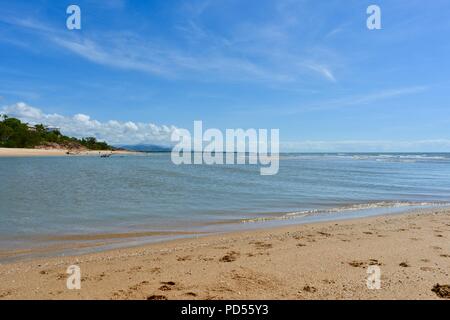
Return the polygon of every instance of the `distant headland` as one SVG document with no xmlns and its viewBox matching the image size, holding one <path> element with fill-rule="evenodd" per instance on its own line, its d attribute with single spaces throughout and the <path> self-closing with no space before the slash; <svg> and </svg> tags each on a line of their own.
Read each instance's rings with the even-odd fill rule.
<svg viewBox="0 0 450 320">
<path fill-rule="evenodd" d="M 127 153 L 135 153 L 136 151 L 129 151 L 125 149 L 112 146 L 105 142 L 99 141 L 94 137 L 79 138 L 65 136 L 61 133 L 59 128 L 47 126 L 43 124 L 31 125 L 20 120 L 6 115 L 0 115 L 0 156 L 24 156 L 61 155 L 100 155 L 116 153 L 126 154 Z"/>
</svg>

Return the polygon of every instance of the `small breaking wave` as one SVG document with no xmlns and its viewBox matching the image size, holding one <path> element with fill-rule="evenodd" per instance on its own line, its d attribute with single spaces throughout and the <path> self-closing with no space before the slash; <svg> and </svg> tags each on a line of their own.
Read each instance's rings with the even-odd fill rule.
<svg viewBox="0 0 450 320">
<path fill-rule="evenodd" d="M 353 153 L 343 153 L 329 154 L 325 153 L 323 154 L 282 154 L 281 159 L 286 160 L 291 160 L 295 159 L 302 160 L 316 160 L 325 159 L 348 160 L 368 161 L 389 162 L 402 162 L 409 163 L 422 162 L 450 162 L 450 153 L 420 153 L 416 154 L 400 153 L 366 153 L 368 154 L 360 153 L 355 154 Z"/>
<path fill-rule="evenodd" d="M 342 213 L 356 211 L 361 211 L 375 209 L 380 209 L 384 208 L 389 209 L 405 207 L 405 208 L 410 207 L 418 208 L 423 207 L 437 207 L 450 206 L 450 202 L 421 202 L 399 201 L 379 201 L 381 202 L 376 202 L 353 204 L 325 209 L 317 209 L 289 212 L 278 216 L 262 217 L 258 217 L 246 219 L 242 219 L 240 223 L 248 223 L 269 221 L 295 219 L 319 215 Z"/>
</svg>

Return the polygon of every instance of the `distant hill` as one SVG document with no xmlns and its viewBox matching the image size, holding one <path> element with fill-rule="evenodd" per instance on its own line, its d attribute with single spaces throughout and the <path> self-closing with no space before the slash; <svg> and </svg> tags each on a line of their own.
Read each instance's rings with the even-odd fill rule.
<svg viewBox="0 0 450 320">
<path fill-rule="evenodd" d="M 167 146 L 158 145 L 152 144 L 138 144 L 136 145 L 123 145 L 117 146 L 123 149 L 132 151 L 147 152 L 171 152 L 172 148 Z"/>
<path fill-rule="evenodd" d="M 114 150 L 114 148 L 105 142 L 97 141 L 95 137 L 90 137 L 79 139 L 62 135 L 58 128 L 49 127 L 42 124 L 35 125 L 31 125 L 22 122 L 18 119 L 6 116 L 7 115 L 0 115 L 0 147 L 9 148 L 48 148 L 52 149 L 87 150 Z"/>
</svg>

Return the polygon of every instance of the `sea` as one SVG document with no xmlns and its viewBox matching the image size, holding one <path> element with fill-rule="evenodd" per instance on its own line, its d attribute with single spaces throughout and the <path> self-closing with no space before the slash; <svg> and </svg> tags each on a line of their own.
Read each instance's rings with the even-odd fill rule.
<svg viewBox="0 0 450 320">
<path fill-rule="evenodd" d="M 168 152 L 135 155 L 117 155 L 107 158 L 85 156 L 59 157 L 0 158 L 0 262 L 51 255 L 71 255 L 185 237 L 195 237 L 224 232 L 284 225 L 357 218 L 385 214 L 394 214 L 414 209 L 450 206 L 450 153 L 280 153 L 278 175 L 262 176 L 258 165 L 174 165 Z"/>
</svg>

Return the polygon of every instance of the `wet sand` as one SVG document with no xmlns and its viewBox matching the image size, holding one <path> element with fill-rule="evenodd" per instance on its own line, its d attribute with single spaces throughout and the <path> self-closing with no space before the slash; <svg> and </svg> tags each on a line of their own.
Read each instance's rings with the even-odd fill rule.
<svg viewBox="0 0 450 320">
<path fill-rule="evenodd" d="M 0 299 L 445 299 L 450 296 L 450 262 L 450 209 L 432 209 L 394 215 L 333 222 L 299 225 L 178 240 L 132 248 L 106 251 L 99 253 L 69 257 L 57 257 L 0 265 Z M 70 290 L 66 289 L 67 267 L 74 264 L 81 267 L 81 290 Z M 381 289 L 373 290 L 367 288 L 368 266 L 379 266 L 381 273 Z"/>
<path fill-rule="evenodd" d="M 0 148 L 0 157 L 22 157 L 45 156 L 97 156 L 103 154 L 137 154 L 137 152 L 127 151 L 122 150 L 118 151 L 101 150 L 79 151 L 81 152 L 69 151 L 72 153 L 69 155 L 66 153 L 70 150 L 62 149 L 38 149 L 16 148 Z"/>
</svg>

